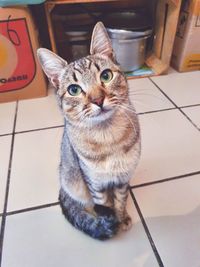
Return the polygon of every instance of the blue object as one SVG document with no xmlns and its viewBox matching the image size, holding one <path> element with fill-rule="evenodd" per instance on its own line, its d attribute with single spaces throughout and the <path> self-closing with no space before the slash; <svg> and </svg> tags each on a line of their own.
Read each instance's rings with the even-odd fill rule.
<svg viewBox="0 0 200 267">
<path fill-rule="evenodd" d="M 40 4 L 46 1 L 44 0 L 0 0 L 0 7 L 12 6 L 23 5 L 36 4 Z"/>
<path fill-rule="evenodd" d="M 128 77 L 143 76 L 147 76 L 155 74 L 153 70 L 147 66 L 145 65 L 143 66 L 139 69 L 131 72 L 127 72 L 124 74 Z"/>
</svg>

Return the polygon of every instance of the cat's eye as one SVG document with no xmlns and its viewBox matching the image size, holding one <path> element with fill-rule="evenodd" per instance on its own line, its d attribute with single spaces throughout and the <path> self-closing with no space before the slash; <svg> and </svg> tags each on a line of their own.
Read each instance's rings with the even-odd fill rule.
<svg viewBox="0 0 200 267">
<path fill-rule="evenodd" d="M 111 81 L 113 77 L 113 74 L 111 70 L 109 69 L 104 70 L 101 74 L 100 77 L 100 78 L 103 83 L 107 83 Z"/>
<path fill-rule="evenodd" d="M 79 85 L 75 84 L 71 84 L 67 89 L 69 94 L 73 96 L 77 96 L 81 94 L 82 93 L 82 89 Z"/>
</svg>

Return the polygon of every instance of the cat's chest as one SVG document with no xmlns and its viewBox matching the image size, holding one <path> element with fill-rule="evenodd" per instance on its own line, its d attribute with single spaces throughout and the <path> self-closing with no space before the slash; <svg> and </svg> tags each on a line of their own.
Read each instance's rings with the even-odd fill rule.
<svg viewBox="0 0 200 267">
<path fill-rule="evenodd" d="M 137 136 L 133 129 L 129 128 L 130 129 L 117 129 L 114 131 L 99 131 L 81 132 L 77 137 L 71 133 L 71 137 L 73 146 L 76 153 L 81 159 L 92 162 L 96 165 L 96 163 L 112 161 L 113 162 L 120 158 L 124 160 L 128 157 L 131 151 L 128 151 L 130 146 L 137 142 Z"/>
<path fill-rule="evenodd" d="M 120 137 L 124 134 L 117 131 L 113 133 L 114 132 L 108 131 L 102 131 L 92 130 L 94 131 L 90 131 L 80 132 L 77 138 L 75 135 L 71 134 L 72 142 L 74 147 L 77 152 L 79 152 L 83 154 L 93 155 L 97 157 L 99 155 L 104 154 L 111 154 L 118 151 L 120 148 L 120 143 L 119 145 Z"/>
<path fill-rule="evenodd" d="M 134 129 L 129 129 L 129 131 L 117 132 L 116 130 L 115 135 L 111 132 L 103 132 L 96 133 L 92 132 L 85 134 L 84 132 L 80 133 L 78 137 L 74 135 L 71 135 L 71 142 L 73 145 L 74 150 L 76 154 L 80 160 L 79 162 L 82 169 L 90 177 L 94 176 L 95 178 L 102 177 L 109 180 L 113 177 L 117 177 L 123 173 L 131 173 L 134 167 L 138 160 L 140 152 L 140 139 L 139 135 L 135 135 Z"/>
</svg>

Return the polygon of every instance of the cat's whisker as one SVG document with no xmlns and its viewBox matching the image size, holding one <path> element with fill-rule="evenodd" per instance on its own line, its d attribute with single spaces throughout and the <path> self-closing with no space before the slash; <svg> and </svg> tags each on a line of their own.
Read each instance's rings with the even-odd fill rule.
<svg viewBox="0 0 200 267">
<path fill-rule="evenodd" d="M 132 114 L 136 114 L 135 110 L 130 108 L 123 105 L 116 105 L 120 108 L 118 109 L 122 109 L 124 112 L 124 110 L 134 113 Z M 137 132 L 135 126 L 130 117 L 127 113 L 123 112 L 123 113 L 127 118 L 133 127 L 135 134 L 137 134 Z"/>
<path fill-rule="evenodd" d="M 125 106 L 122 104 L 115 104 L 115 106 L 123 109 L 131 112 L 135 114 L 136 114 L 136 111 L 133 109 L 129 107 Z"/>
<path fill-rule="evenodd" d="M 134 124 L 131 119 L 128 115 L 129 114 L 124 113 L 124 114 L 132 125 L 134 130 L 135 136 L 137 133 L 137 131 Z"/>
<path fill-rule="evenodd" d="M 166 100 L 164 97 L 153 94 L 141 93 L 137 94 L 139 93 L 134 94 L 132 93 L 130 94 L 129 95 L 132 101 L 133 100 L 136 98 L 137 97 L 142 97 L 140 98 L 148 97 L 156 99 L 162 102 L 163 104 Z M 134 96 L 134 99 L 133 98 Z"/>
<path fill-rule="evenodd" d="M 144 108 L 148 110 L 152 108 L 152 103 L 151 105 L 138 100 L 133 100 L 130 102 L 132 102 L 134 106 L 139 105 L 139 106 Z"/>
<path fill-rule="evenodd" d="M 149 91 L 152 89 L 148 88 L 137 88 L 139 89 L 133 88 L 129 88 L 130 93 L 131 92 L 144 91 Z"/>
<path fill-rule="evenodd" d="M 137 88 L 139 89 L 133 88 L 129 88 L 129 91 L 127 92 L 132 93 L 137 93 L 140 92 L 138 93 L 143 92 L 152 92 L 152 88 Z"/>
</svg>

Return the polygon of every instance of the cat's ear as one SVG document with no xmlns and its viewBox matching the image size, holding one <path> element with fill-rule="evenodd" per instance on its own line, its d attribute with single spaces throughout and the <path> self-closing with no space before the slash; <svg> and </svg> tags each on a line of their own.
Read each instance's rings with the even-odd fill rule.
<svg viewBox="0 0 200 267">
<path fill-rule="evenodd" d="M 61 70 L 67 66 L 67 62 L 65 60 L 58 56 L 54 53 L 47 49 L 43 48 L 39 48 L 37 51 L 37 55 L 40 63 L 45 73 L 49 79 L 52 84 L 53 84 L 57 89 L 59 85 L 59 81 L 58 78 L 61 72 Z"/>
<path fill-rule="evenodd" d="M 90 50 L 90 54 L 92 54 L 92 55 L 97 53 L 109 56 L 109 57 L 113 58 L 113 52 L 112 45 L 107 32 L 102 22 L 98 22 L 95 26 L 93 30 L 91 41 Z"/>
</svg>

